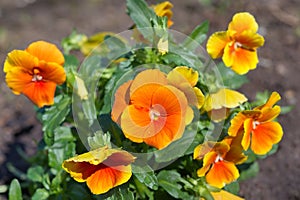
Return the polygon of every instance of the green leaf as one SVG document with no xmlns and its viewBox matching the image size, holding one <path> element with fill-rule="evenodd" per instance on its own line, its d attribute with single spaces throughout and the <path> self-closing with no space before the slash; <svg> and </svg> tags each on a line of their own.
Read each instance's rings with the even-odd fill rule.
<svg viewBox="0 0 300 200">
<path fill-rule="evenodd" d="M 217 66 L 218 69 L 223 81 L 224 86 L 229 88 L 232 89 L 237 89 L 241 87 L 241 86 L 249 81 L 245 75 L 239 75 L 233 71 L 229 68 L 224 65 L 223 63 L 219 63 Z"/>
<path fill-rule="evenodd" d="M 200 197 L 204 198 L 206 200 L 214 200 L 214 198 L 209 190 L 205 187 L 200 187 Z"/>
<path fill-rule="evenodd" d="M 208 21 L 206 21 L 196 27 L 192 32 L 184 41 L 182 45 L 186 48 L 190 50 L 194 50 L 197 46 L 199 46 L 204 42 L 207 37 L 207 35 L 206 35 L 208 31 L 209 25 Z"/>
<path fill-rule="evenodd" d="M 113 60 L 118 58 L 122 55 L 127 54 L 130 49 L 126 44 L 124 41 L 117 37 L 111 36 L 107 36 L 104 41 L 107 46 L 109 50 L 109 54 L 107 56 L 108 58 Z"/>
<path fill-rule="evenodd" d="M 44 139 L 46 144 L 49 145 L 53 144 L 54 140 L 54 129 L 56 128 L 63 122 L 70 111 L 70 105 L 71 99 L 67 96 L 60 95 L 56 97 L 55 96 L 55 101 L 54 105 L 49 108 L 48 107 L 42 117 L 44 135 Z"/>
<path fill-rule="evenodd" d="M 76 50 L 80 49 L 80 44 L 82 44 L 86 39 L 87 41 L 87 37 L 86 35 L 77 33 L 76 29 L 75 31 L 74 29 L 71 34 L 67 37 L 62 40 L 62 45 L 65 54 L 70 54 L 68 53 L 72 50 Z"/>
<path fill-rule="evenodd" d="M 160 172 L 157 177 L 159 186 L 160 186 L 172 196 L 176 198 L 185 199 L 191 199 L 190 195 L 186 192 L 183 191 L 183 188 L 181 184 L 180 183 L 184 182 L 183 179 L 179 173 L 174 170 L 170 171 L 164 170 Z"/>
<path fill-rule="evenodd" d="M 138 28 L 147 28 L 152 27 L 153 24 L 150 22 L 156 18 L 156 15 L 154 11 L 148 7 L 147 3 L 143 0 L 127 0 L 127 12 Z"/>
<path fill-rule="evenodd" d="M 92 199 L 90 191 L 87 190 L 86 187 L 84 187 L 83 183 L 71 182 L 73 183 L 71 183 L 67 185 L 68 187 L 66 191 L 69 191 L 65 194 L 67 198 L 65 199 L 78 200 L 85 200 Z"/>
<path fill-rule="evenodd" d="M 24 199 L 22 197 L 22 193 L 20 185 L 18 180 L 17 179 L 13 179 L 10 185 L 9 190 L 9 200 L 20 200 Z"/>
<path fill-rule="evenodd" d="M 39 190 L 38 188 L 32 197 L 32 200 L 44 200 L 48 199 L 49 195 L 48 191 L 45 189 L 43 189 L 39 188 Z"/>
<path fill-rule="evenodd" d="M 224 189 L 229 192 L 233 194 L 238 195 L 240 189 L 239 182 L 236 181 L 231 183 L 230 184 L 225 186 Z"/>
<path fill-rule="evenodd" d="M 49 166 L 59 171 L 61 170 L 61 165 L 65 159 L 67 159 L 75 155 L 75 142 L 74 144 L 75 139 L 73 136 L 69 127 L 59 127 L 54 130 L 54 139 L 55 143 L 51 146 L 49 147 L 48 152 L 48 158 Z"/>
<path fill-rule="evenodd" d="M 75 141 L 75 137 L 74 137 L 70 128 L 71 127 L 67 127 L 61 126 L 62 127 L 57 127 L 54 131 L 54 141 L 57 142 L 62 142 L 67 141 L 65 142 Z"/>
<path fill-rule="evenodd" d="M 38 166 L 34 167 L 30 167 L 27 172 L 27 175 L 28 179 L 29 179 L 34 182 L 42 182 L 43 178 L 44 171 L 42 167 L 41 166 Z"/>
<path fill-rule="evenodd" d="M 49 166 L 59 171 L 62 169 L 61 166 L 64 160 L 65 160 L 75 155 L 75 148 L 76 146 L 74 142 L 68 142 L 70 143 L 64 142 L 58 142 L 60 143 L 56 143 L 49 148 L 48 151 Z"/>
<path fill-rule="evenodd" d="M 62 192 L 62 189 L 60 184 L 61 184 L 63 180 L 62 175 L 62 171 L 58 172 L 54 178 L 53 178 L 51 182 L 50 187 L 52 193 L 57 193 L 55 194 Z"/>
<path fill-rule="evenodd" d="M 77 58 L 73 55 L 64 55 L 65 60 L 64 67 L 66 74 L 67 78 L 67 82 L 72 88 L 74 87 L 73 85 L 75 81 L 75 75 L 77 71 L 78 65 L 79 67 L 79 62 Z"/>
<path fill-rule="evenodd" d="M 239 181 L 247 180 L 248 179 L 254 177 L 258 174 L 259 170 L 259 166 L 258 162 L 254 162 L 248 169 L 241 171 Z"/>
<path fill-rule="evenodd" d="M 154 172 L 151 167 L 147 165 L 142 167 L 137 165 L 132 165 L 132 171 L 134 172 L 134 176 L 142 183 L 146 185 L 148 187 L 152 189 L 157 190 L 158 186 L 158 182 L 157 178 L 154 173 Z"/>
<path fill-rule="evenodd" d="M 95 199 L 104 200 L 135 200 L 133 192 L 130 191 L 127 184 L 124 185 L 122 185 L 116 188 L 114 188 L 108 192 L 102 195 L 99 195 L 95 196 Z"/>
<path fill-rule="evenodd" d="M 139 31 L 140 31 L 145 38 L 152 42 L 154 41 L 157 43 L 159 38 L 163 37 L 167 32 L 166 33 L 167 25 L 167 18 L 165 17 L 159 17 L 155 14 L 154 10 L 150 8 L 144 0 L 127 0 L 127 12 L 131 18 L 134 22 Z"/>
</svg>

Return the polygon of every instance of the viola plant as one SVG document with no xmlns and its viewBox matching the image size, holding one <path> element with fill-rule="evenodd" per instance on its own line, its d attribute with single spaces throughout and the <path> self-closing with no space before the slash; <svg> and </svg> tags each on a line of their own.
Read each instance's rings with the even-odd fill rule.
<svg viewBox="0 0 300 200">
<path fill-rule="evenodd" d="M 245 75 L 249 70 L 255 69 L 258 63 L 257 48 L 263 46 L 264 38 L 257 33 L 258 23 L 250 13 L 244 12 L 235 14 L 226 31 L 214 33 L 207 40 L 206 49 L 202 48 L 208 31 L 208 22 L 204 22 L 195 28 L 189 36 L 170 29 L 172 25 L 173 5 L 169 2 L 163 2 L 157 5 L 147 5 L 145 1 L 127 0 L 127 12 L 133 21 L 130 29 L 118 34 L 108 31 L 95 34 L 89 37 L 83 33 L 73 32 L 61 41 L 62 51 L 55 45 L 45 41 L 32 42 L 25 50 L 14 50 L 8 54 L 4 64 L 7 85 L 16 94 L 23 94 L 35 104 L 37 116 L 42 125 L 43 137 L 34 156 L 30 158 L 20 153 L 31 165 L 25 174 L 11 165 L 10 171 L 16 175 L 9 188 L 8 195 L 11 200 L 30 199 L 38 200 L 49 199 L 173 199 L 244 199 L 239 194 L 239 182 L 256 175 L 259 170 L 257 161 L 276 152 L 279 143 L 283 136 L 282 126 L 276 120 L 283 106 L 275 105 L 281 98 L 277 91 L 267 95 L 258 94 L 258 99 L 250 103 L 246 94 L 239 91 L 240 87 L 248 81 Z M 212 59 L 221 58 L 216 65 Z M 80 54 L 81 60 L 75 56 Z"/>
</svg>

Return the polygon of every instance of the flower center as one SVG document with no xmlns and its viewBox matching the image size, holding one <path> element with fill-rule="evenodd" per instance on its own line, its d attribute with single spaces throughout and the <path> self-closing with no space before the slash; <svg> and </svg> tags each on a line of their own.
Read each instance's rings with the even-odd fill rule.
<svg viewBox="0 0 300 200">
<path fill-rule="evenodd" d="M 216 163 L 220 161 L 223 161 L 223 158 L 219 155 L 218 155 L 215 160 L 215 164 Z"/>
<path fill-rule="evenodd" d="M 256 129 L 257 125 L 261 124 L 259 123 L 261 122 L 255 121 L 252 123 L 253 129 Z"/>
<path fill-rule="evenodd" d="M 238 50 L 236 49 L 241 48 L 244 46 L 242 44 L 238 42 L 234 42 L 234 50 Z"/>
<path fill-rule="evenodd" d="M 40 73 L 39 69 L 35 68 L 33 70 L 32 81 L 35 82 L 43 80 L 43 78 L 40 74 Z"/>
<path fill-rule="evenodd" d="M 155 121 L 159 119 L 158 118 L 161 116 L 160 112 L 152 108 L 151 108 L 149 112 L 149 114 L 151 121 Z"/>
</svg>

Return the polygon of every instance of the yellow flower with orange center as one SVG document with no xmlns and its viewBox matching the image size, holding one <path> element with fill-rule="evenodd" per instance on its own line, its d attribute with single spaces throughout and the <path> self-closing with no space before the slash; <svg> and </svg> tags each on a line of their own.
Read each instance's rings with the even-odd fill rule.
<svg viewBox="0 0 300 200">
<path fill-rule="evenodd" d="M 9 53 L 4 64 L 4 71 L 6 74 L 6 81 L 7 85 L 11 88 L 14 93 L 18 95 L 22 93 L 30 99 L 34 103 L 39 107 L 42 107 L 46 105 L 52 105 L 54 102 L 54 94 L 56 89 L 56 85 L 59 85 L 64 83 L 66 79 L 66 75 L 63 67 L 64 61 L 64 56 L 57 47 L 53 44 L 43 41 L 38 41 L 31 44 L 24 50 L 14 50 Z"/>
<path fill-rule="evenodd" d="M 166 75 L 157 69 L 149 69 L 141 72 L 132 80 L 125 83 L 119 87 L 115 94 L 115 99 L 112 110 L 112 119 L 120 125 L 123 132 L 127 138 L 134 142 L 140 143 L 144 142 L 149 145 L 161 149 L 165 147 L 175 140 L 181 138 L 187 124 L 191 122 L 193 118 L 193 110 L 189 107 L 187 98 L 184 93 L 184 92 L 169 84 Z"/>
<path fill-rule="evenodd" d="M 172 3 L 169 2 L 169 1 L 165 1 L 163 2 L 153 6 L 154 10 L 154 12 L 155 12 L 157 16 L 162 17 L 166 17 L 168 18 L 167 25 L 169 27 L 173 25 L 173 21 L 171 19 L 173 15 L 173 13 L 171 9 L 173 7 Z"/>
<path fill-rule="evenodd" d="M 258 62 L 257 51 L 257 47 L 263 46 L 264 42 L 264 38 L 257 33 L 258 27 L 254 17 L 250 14 L 246 12 L 242 12 L 234 15 L 232 20 L 229 25 L 227 31 L 222 31 L 214 33 L 208 40 L 207 45 L 207 50 L 211 57 L 215 59 L 221 57 L 224 63 L 227 67 L 231 67 L 232 70 L 239 74 L 244 74 L 251 70 L 255 69 Z"/>
<path fill-rule="evenodd" d="M 210 118 L 214 121 L 218 122 L 227 118 L 230 112 L 229 112 L 231 108 L 234 108 L 247 101 L 247 98 L 242 94 L 236 91 L 229 89 L 225 88 L 221 88 L 217 92 L 209 94 L 206 98 L 203 106 L 203 110 L 207 112 Z"/>
<path fill-rule="evenodd" d="M 132 174 L 131 169 L 131 164 L 136 159 L 131 154 L 125 151 L 117 149 L 111 149 L 105 146 L 83 154 L 74 157 L 64 161 L 62 165 L 63 169 L 67 171 L 73 177 L 75 181 L 80 182 L 85 182 L 93 194 L 101 194 L 105 193 L 111 189 L 122 184 L 127 182 L 130 178 Z"/>
<path fill-rule="evenodd" d="M 230 183 L 236 180 L 239 176 L 239 172 L 235 164 L 240 164 L 248 158 L 243 154 L 243 149 L 240 144 L 241 138 L 235 137 L 226 137 L 223 141 L 219 142 L 212 142 L 208 141 L 204 143 L 197 146 L 194 150 L 194 159 L 203 160 L 203 167 L 197 170 L 197 176 L 201 177 L 205 176 L 207 183 L 211 185 L 216 187 L 221 188 Z"/>
<path fill-rule="evenodd" d="M 229 135 L 236 136 L 241 133 L 243 137 L 241 143 L 244 149 L 247 150 L 250 146 L 254 153 L 261 155 L 265 154 L 270 151 L 273 145 L 278 143 L 281 139 L 283 135 L 283 131 L 280 124 L 274 120 L 280 113 L 280 106 L 274 105 L 280 100 L 280 96 L 277 92 L 273 92 L 270 97 L 265 104 L 257 107 L 252 110 L 243 111 L 237 114 L 231 121 L 231 125 L 228 131 Z"/>
</svg>

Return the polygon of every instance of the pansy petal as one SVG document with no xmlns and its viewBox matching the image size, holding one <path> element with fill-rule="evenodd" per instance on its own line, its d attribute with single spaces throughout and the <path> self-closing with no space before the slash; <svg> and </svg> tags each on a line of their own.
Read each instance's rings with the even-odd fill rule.
<svg viewBox="0 0 300 200">
<path fill-rule="evenodd" d="M 199 145 L 194 149 L 193 158 L 193 159 L 197 159 L 200 160 L 204 158 L 205 154 L 209 153 L 213 148 L 215 146 L 216 142 L 214 142 L 208 141 L 204 143 Z"/>
<path fill-rule="evenodd" d="M 241 112 L 237 114 L 230 122 L 231 125 L 230 126 L 228 130 L 229 137 L 230 136 L 236 136 L 240 129 L 244 128 L 243 127 L 244 121 L 248 118 Z"/>
<path fill-rule="evenodd" d="M 64 161 L 63 166 L 62 164 L 63 169 L 70 173 L 71 177 L 75 179 L 78 182 L 85 182 L 87 179 L 89 177 L 97 171 L 99 167 L 96 165 L 91 164 L 87 162 L 78 162 L 72 161 L 68 160 L 70 161 Z"/>
<path fill-rule="evenodd" d="M 154 6 L 154 11 L 156 14 L 156 15 L 161 17 L 166 16 L 168 19 L 167 26 L 170 27 L 173 23 L 173 21 L 171 19 L 173 15 L 173 11 L 172 13 L 171 8 L 173 7 L 172 3 L 169 2 L 169 1 L 165 1 L 163 2 L 158 4 Z"/>
<path fill-rule="evenodd" d="M 260 117 L 259 116 L 258 121 L 262 122 L 267 121 L 271 121 L 273 120 L 280 114 L 281 110 L 280 106 L 275 106 L 272 108 L 268 107 L 264 107 L 261 111 L 262 113 Z"/>
<path fill-rule="evenodd" d="M 198 80 L 198 73 L 191 69 L 192 68 L 182 67 L 177 67 L 168 73 L 167 78 L 167 79 L 171 85 L 177 88 L 184 93 L 187 99 L 189 104 L 198 107 L 196 108 L 200 108 L 201 105 L 204 100 L 204 96 L 199 88 L 196 89 L 191 86 L 195 85 Z"/>
<path fill-rule="evenodd" d="M 197 173 L 198 177 L 202 177 L 205 176 L 205 175 L 210 168 L 212 164 L 213 164 L 217 157 L 218 156 L 217 153 L 212 151 L 212 152 L 207 153 L 204 158 L 203 161 L 203 167 L 197 170 Z"/>
<path fill-rule="evenodd" d="M 136 90 L 144 85 L 150 84 L 155 85 L 166 85 L 167 83 L 166 75 L 159 70 L 157 69 L 149 69 L 141 72 L 135 77 L 132 83 L 130 90 L 130 95 L 132 95 Z"/>
<path fill-rule="evenodd" d="M 211 192 L 212 196 L 213 196 L 214 200 L 244 200 L 244 198 L 242 198 L 226 191 L 224 190 L 222 190 L 218 192 Z"/>
<path fill-rule="evenodd" d="M 56 88 L 56 84 L 52 82 L 36 81 L 38 82 L 32 82 L 29 84 L 27 86 L 23 91 L 22 93 L 25 95 L 34 103 L 39 107 L 42 107 L 46 105 L 52 105 L 54 102 L 54 96 Z"/>
<path fill-rule="evenodd" d="M 203 106 L 205 101 L 205 97 L 200 89 L 196 87 L 193 88 L 193 89 L 196 96 L 197 101 L 196 106 L 199 110 L 202 106 Z"/>
<path fill-rule="evenodd" d="M 270 151 L 273 145 L 278 143 L 281 139 L 283 135 L 283 131 L 281 125 L 277 122 L 268 122 L 257 125 L 256 128 L 252 131 L 252 135 L 251 148 L 253 152 L 259 155 L 263 155 Z"/>
<path fill-rule="evenodd" d="M 131 85 L 132 81 L 133 80 L 131 80 L 122 84 L 116 91 L 114 97 L 114 103 L 112 107 L 112 113 L 111 111 L 112 120 L 113 120 L 118 123 L 120 123 L 120 117 L 122 113 L 126 107 L 129 103 L 129 89 Z"/>
<path fill-rule="evenodd" d="M 247 101 L 247 98 L 242 94 L 236 91 L 225 88 L 221 88 L 215 93 L 210 94 L 211 102 L 211 109 L 219 109 L 224 107 L 227 108 L 234 108 Z"/>
<path fill-rule="evenodd" d="M 255 69 L 258 62 L 259 62 L 258 59 L 256 50 L 251 51 L 241 48 L 234 48 L 234 44 L 230 45 L 226 45 L 225 49 L 224 50 L 224 54 L 222 58 L 224 63 L 227 67 L 231 67 L 232 70 L 241 75 L 245 74 L 246 73 L 250 70 Z"/>
<path fill-rule="evenodd" d="M 7 57 L 4 64 L 4 69 L 3 69 L 5 73 L 9 72 L 12 69 L 16 67 L 21 68 L 18 70 L 21 70 L 31 73 L 34 67 L 38 66 L 38 59 L 25 51 L 19 50 L 15 50 L 11 52 L 10 52 Z"/>
<path fill-rule="evenodd" d="M 144 110 L 140 109 L 134 105 L 130 105 L 125 109 L 121 116 L 121 127 L 126 137 L 130 139 L 135 142 L 143 142 L 143 139 L 156 134 L 158 132 L 156 132 L 149 116 L 149 110 Z"/>
<path fill-rule="evenodd" d="M 208 38 L 207 46 L 206 46 L 208 54 L 214 59 L 221 57 L 223 55 L 224 49 L 227 43 L 230 41 L 228 35 L 227 37 L 227 32 L 223 31 L 219 32 L 217 32 L 210 36 L 209 40 Z"/>
<path fill-rule="evenodd" d="M 248 150 L 248 149 L 250 145 L 251 131 L 252 133 L 253 127 L 253 122 L 254 122 L 252 118 L 249 118 L 244 121 L 244 132 L 243 136 L 242 141 L 241 143 L 244 149 L 244 150 Z"/>
<path fill-rule="evenodd" d="M 220 161 L 215 163 L 214 163 L 212 167 L 209 171 L 206 176 L 206 179 L 207 183 L 213 186 L 220 188 L 224 187 L 225 185 L 230 183 L 234 181 L 239 177 L 239 173 L 238 170 L 234 164 L 229 162 L 224 161 Z"/>
<path fill-rule="evenodd" d="M 183 133 L 185 125 L 186 120 L 187 100 L 183 93 L 174 87 L 170 86 L 164 86 L 157 89 L 153 95 L 152 100 L 152 106 L 160 108 L 164 110 L 164 112 L 159 112 L 165 115 L 160 117 L 164 117 L 165 121 L 164 120 L 163 128 L 156 135 L 151 137 L 144 140 L 147 144 L 151 144 L 160 149 L 165 147 L 172 141 L 181 137 Z M 161 122 L 153 119 L 153 124 L 159 123 Z M 163 141 L 165 137 L 166 141 Z M 161 141 L 158 140 L 160 137 Z"/>
<path fill-rule="evenodd" d="M 235 38 L 235 39 L 243 46 L 239 48 L 243 48 L 247 50 L 252 51 L 264 45 L 264 38 L 260 35 L 256 33 L 252 33 L 254 32 L 247 30 L 249 31 L 245 31 L 241 34 Z"/>
<path fill-rule="evenodd" d="M 198 76 L 199 76 L 197 71 L 193 70 L 194 69 L 184 66 L 179 66 L 175 68 L 168 74 L 168 78 L 169 76 L 169 74 L 173 71 L 175 71 L 185 78 L 190 84 L 191 86 L 195 86 L 196 85 L 198 80 Z"/>
<path fill-rule="evenodd" d="M 225 95 L 225 101 L 223 106 L 227 108 L 234 108 L 247 101 L 247 98 L 242 94 L 236 91 L 224 88 L 224 89 L 220 91 L 224 91 Z"/>
<path fill-rule="evenodd" d="M 39 41 L 32 43 L 27 47 L 26 51 L 32 55 L 36 57 L 40 60 L 42 60 L 46 62 L 54 62 L 60 65 L 63 65 L 64 61 L 64 57 L 60 50 L 58 49 L 56 45 L 43 41 Z"/>
<path fill-rule="evenodd" d="M 272 92 L 272 93 L 266 103 L 260 106 L 254 108 L 254 110 L 260 110 L 264 108 L 265 107 L 270 107 L 270 108 L 274 106 L 281 98 L 281 96 L 276 92 Z"/>
<path fill-rule="evenodd" d="M 105 193 L 114 187 L 115 187 L 122 184 L 127 182 L 130 178 L 132 174 L 131 171 L 131 166 L 123 166 L 116 169 L 108 167 L 105 167 L 97 171 L 93 174 L 87 179 L 87 184 L 89 188 L 93 194 L 101 194 Z"/>
<path fill-rule="evenodd" d="M 230 149 L 226 154 L 224 158 L 224 160 L 237 164 L 240 164 L 247 160 L 247 156 L 245 156 L 243 152 L 244 150 L 241 144 L 241 142 L 243 137 L 243 133 L 238 133 L 236 137 L 227 137 L 222 141 L 226 142 L 230 145 Z"/>
<path fill-rule="evenodd" d="M 47 63 L 43 61 L 41 61 L 40 63 L 39 61 L 39 66 L 38 68 L 40 72 L 40 74 L 43 78 L 44 79 L 48 81 L 51 81 L 59 85 L 63 84 L 65 82 L 66 78 L 66 74 L 63 67 L 60 65 L 56 63 L 50 62 Z"/>
<path fill-rule="evenodd" d="M 253 32 L 257 32 L 258 28 L 258 24 L 256 23 L 255 19 L 250 13 L 246 12 L 241 12 L 243 13 L 238 13 L 234 15 L 232 21 L 229 23 L 228 30 L 232 30 L 238 32 L 236 33 L 241 33 L 246 30 L 249 30 Z"/>
<path fill-rule="evenodd" d="M 6 75 L 6 82 L 9 88 L 11 88 L 15 95 L 16 94 L 21 94 L 29 85 L 33 83 L 32 80 L 32 76 L 29 74 L 28 74 L 26 70 L 21 70 L 18 68 L 11 68 L 9 72 Z"/>
</svg>

